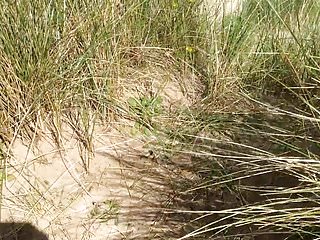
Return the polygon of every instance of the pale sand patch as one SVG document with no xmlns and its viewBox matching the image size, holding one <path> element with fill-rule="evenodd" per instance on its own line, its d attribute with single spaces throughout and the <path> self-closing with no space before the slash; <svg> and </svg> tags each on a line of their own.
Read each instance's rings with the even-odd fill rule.
<svg viewBox="0 0 320 240">
<path fill-rule="evenodd" d="M 129 98 L 141 99 L 143 97 L 150 98 L 160 96 L 163 100 L 162 106 L 168 109 L 175 109 L 183 107 L 190 107 L 196 102 L 201 100 L 201 94 L 205 88 L 197 75 L 189 70 L 182 74 L 181 68 L 173 57 L 170 49 L 152 49 L 142 47 L 127 50 L 132 54 L 133 50 L 135 55 L 141 55 L 139 69 L 137 72 L 136 66 L 126 68 L 123 78 L 120 76 L 115 80 L 117 83 L 114 96 L 117 96 L 116 100 L 121 106 L 125 106 Z"/>
<path fill-rule="evenodd" d="M 90 161 L 89 172 L 85 172 L 79 153 L 78 142 L 74 134 L 67 131 L 63 134 L 64 138 L 63 143 L 64 149 L 57 149 L 51 140 L 49 133 L 45 139 L 40 141 L 38 149 L 30 149 L 17 139 L 12 149 L 12 156 L 8 163 L 8 173 L 10 177 L 7 181 L 3 193 L 2 221 L 30 221 L 41 230 L 49 234 L 50 239 L 88 239 L 92 240 L 105 239 L 142 239 L 147 236 L 153 236 L 157 232 L 156 228 L 161 216 L 160 208 L 168 189 L 164 181 L 150 178 L 150 171 L 154 170 L 161 171 L 161 167 L 146 155 L 147 151 L 144 147 L 147 142 L 141 137 L 132 138 L 124 136 L 115 130 L 105 131 L 101 129 L 94 134 L 94 155 Z M 122 163 L 130 163 L 130 168 Z"/>
<path fill-rule="evenodd" d="M 205 8 L 208 12 L 210 17 L 214 20 L 220 20 L 223 16 L 233 14 L 235 14 L 241 11 L 243 7 L 244 0 L 205 0 L 204 2 L 204 6 Z"/>
</svg>

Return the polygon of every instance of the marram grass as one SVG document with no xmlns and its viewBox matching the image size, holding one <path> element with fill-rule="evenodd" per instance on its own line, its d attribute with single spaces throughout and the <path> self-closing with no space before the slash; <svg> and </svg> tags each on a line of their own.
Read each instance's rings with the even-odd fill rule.
<svg viewBox="0 0 320 240">
<path fill-rule="evenodd" d="M 167 158 L 183 155 L 191 157 L 191 165 L 186 167 L 185 171 L 192 172 L 195 177 L 174 183 L 175 190 L 184 201 L 172 205 L 168 211 L 179 215 L 184 227 L 181 232 L 176 229 L 177 239 L 258 239 L 263 237 L 271 239 L 319 239 L 319 158 L 320 154 L 319 111 L 319 28 L 320 7 L 318 1 L 306 0 L 246 0 L 235 13 L 222 14 L 215 18 L 206 13 L 202 1 L 177 0 L 101 1 L 78 0 L 64 1 L 21 1 L 5 1 L 0 10 L 0 86 L 1 158 L 5 158 L 11 143 L 17 137 L 32 139 L 41 132 L 41 127 L 45 125 L 52 131 L 58 145 L 63 124 L 69 124 L 90 151 L 94 123 L 107 123 L 124 116 L 134 116 L 135 121 L 149 124 L 159 135 L 157 149 Z M 121 88 L 126 88 L 133 72 L 143 72 L 144 67 L 152 65 L 156 69 L 185 76 L 192 73 L 201 81 L 201 100 L 190 107 L 182 106 L 178 109 L 157 111 L 161 124 L 152 125 L 153 116 L 142 114 L 143 109 L 127 112 L 125 102 L 121 102 Z"/>
</svg>

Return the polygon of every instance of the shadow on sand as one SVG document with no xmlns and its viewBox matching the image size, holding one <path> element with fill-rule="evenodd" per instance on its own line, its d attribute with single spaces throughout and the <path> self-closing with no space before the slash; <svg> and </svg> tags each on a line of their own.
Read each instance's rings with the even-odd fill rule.
<svg viewBox="0 0 320 240">
<path fill-rule="evenodd" d="M 194 233 L 189 239 L 244 239 L 248 240 L 307 239 L 319 235 L 318 229 L 313 229 L 311 220 L 305 219 L 307 228 L 299 228 L 303 225 L 288 222 L 285 218 L 295 215 L 305 217 L 298 212 L 302 209 L 312 210 L 320 208 L 317 194 L 309 193 L 303 189 L 314 187 L 311 182 L 305 182 L 310 171 L 320 177 L 311 163 L 304 164 L 303 159 L 314 158 L 320 154 L 316 139 L 319 139 L 319 132 L 317 127 L 311 124 L 299 127 L 300 121 L 284 117 L 270 118 L 268 114 L 254 115 L 242 117 L 242 122 L 235 122 L 231 141 L 220 142 L 209 139 L 197 139 L 191 142 L 192 152 L 183 154 L 179 153 L 168 156 L 164 153 L 154 159 L 139 159 L 135 158 L 117 159 L 125 166 L 135 170 L 126 177 L 136 179 L 140 175 L 141 192 L 150 193 L 160 193 L 165 201 L 151 209 L 141 208 L 133 209 L 133 216 L 140 216 L 145 219 L 152 217 L 149 211 L 154 211 L 153 217 L 157 216 L 159 224 L 154 229 L 153 239 L 176 239 L 194 231 Z M 302 133 L 308 134 L 308 138 L 301 138 Z"/>
<path fill-rule="evenodd" d="M 46 234 L 40 231 L 35 227 L 29 223 L 21 222 L 7 222 L 3 223 L 0 223 L 0 240 L 47 240 L 49 239 Z"/>
</svg>

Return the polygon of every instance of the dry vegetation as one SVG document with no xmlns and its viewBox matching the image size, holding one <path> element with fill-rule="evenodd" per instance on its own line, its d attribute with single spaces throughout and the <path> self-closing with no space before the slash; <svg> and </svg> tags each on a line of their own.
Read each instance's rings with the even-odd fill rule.
<svg viewBox="0 0 320 240">
<path fill-rule="evenodd" d="M 2 192 L 1 221 L 29 221 L 56 239 L 320 239 L 319 159 L 320 155 L 319 80 L 319 14 L 320 4 L 315 0 L 247 0 L 230 12 L 230 0 L 208 5 L 200 0 L 128 0 L 102 1 L 98 0 L 36 1 L 5 1 L 0 10 L 0 60 L 0 120 L 1 186 Z"/>
</svg>

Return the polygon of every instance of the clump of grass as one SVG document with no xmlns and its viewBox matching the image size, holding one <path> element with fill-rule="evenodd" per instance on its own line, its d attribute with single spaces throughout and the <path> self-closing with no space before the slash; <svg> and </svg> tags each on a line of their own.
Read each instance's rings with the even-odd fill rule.
<svg viewBox="0 0 320 240">
<path fill-rule="evenodd" d="M 124 84 L 118 79 L 126 76 L 127 69 L 133 67 L 140 69 L 145 63 L 158 64 L 167 61 L 165 57 L 153 58 L 159 52 L 173 51 L 173 56 L 183 61 L 177 61 L 172 67 L 183 66 L 190 56 L 190 52 L 186 51 L 186 46 L 193 49 L 201 48 L 206 44 L 204 26 L 197 17 L 199 1 L 159 1 L 147 0 L 122 2 L 118 1 L 75 1 L 46 3 L 38 1 L 29 2 L 23 0 L 18 3 L 12 2 L 7 2 L 0 12 L 2 29 L 0 33 L 1 49 L 0 56 L 3 63 L 1 70 L 1 119 L 4 126 L 0 136 L 7 141 L 19 135 L 31 136 L 43 122 L 53 123 L 52 129 L 59 130 L 63 121 L 60 117 L 80 113 L 79 117 L 71 117 L 72 125 L 77 126 L 82 129 L 89 124 L 90 116 L 95 115 L 102 120 L 114 118 L 120 106 L 116 106 L 114 99 L 118 97 L 117 86 Z M 90 139 L 86 130 L 80 131 L 84 138 Z M 79 125 L 79 119 L 84 120 L 83 126 Z M 192 58 L 200 55 L 194 52 Z"/>
<path fill-rule="evenodd" d="M 201 180 L 193 181 L 193 187 L 186 189 L 182 186 L 183 195 L 190 194 L 196 198 L 202 198 L 207 203 L 205 208 L 194 203 L 192 207 L 185 205 L 181 206 L 179 213 L 191 214 L 195 220 L 191 225 L 194 230 L 179 239 L 203 237 L 209 238 L 222 237 L 227 239 L 237 237 L 280 239 L 308 239 L 320 237 L 316 222 L 319 220 L 319 193 L 318 189 L 319 177 L 319 111 L 317 106 L 319 99 L 319 58 L 317 41 L 318 31 L 316 24 L 319 18 L 319 5 L 317 1 L 280 1 L 274 0 L 256 1 L 244 1 L 242 10 L 232 15 L 224 16 L 213 24 L 212 33 L 213 43 L 210 55 L 213 65 L 208 64 L 212 79 L 208 81 L 208 91 L 205 99 L 206 107 L 200 105 L 179 117 L 182 122 L 176 123 L 180 130 L 169 132 L 176 143 L 167 149 L 172 154 L 172 148 L 178 147 L 177 152 L 191 155 L 193 163 L 189 170 L 193 171 Z M 227 88 L 230 84 L 235 87 L 231 90 Z M 220 99 L 220 106 L 215 102 Z M 199 222 L 198 227 L 192 224 Z"/>
</svg>

